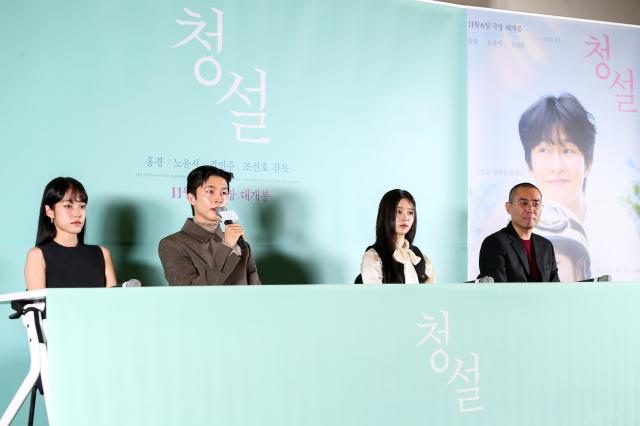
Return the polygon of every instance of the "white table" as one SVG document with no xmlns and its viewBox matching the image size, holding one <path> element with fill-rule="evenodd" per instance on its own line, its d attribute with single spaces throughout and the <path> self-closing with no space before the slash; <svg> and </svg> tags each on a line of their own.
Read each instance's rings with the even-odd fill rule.
<svg viewBox="0 0 640 426">
<path fill-rule="evenodd" d="M 27 375 L 4 413 L 0 419 L 0 426 L 8 426 L 12 421 L 28 396 L 40 376 L 42 385 L 46 409 L 49 417 L 49 401 L 50 395 L 49 386 L 48 363 L 46 331 L 46 321 L 43 317 L 46 304 L 46 289 L 29 291 L 5 294 L 0 294 L 0 303 L 23 302 L 24 306 L 20 317 L 27 331 L 28 342 L 31 362 Z"/>
</svg>

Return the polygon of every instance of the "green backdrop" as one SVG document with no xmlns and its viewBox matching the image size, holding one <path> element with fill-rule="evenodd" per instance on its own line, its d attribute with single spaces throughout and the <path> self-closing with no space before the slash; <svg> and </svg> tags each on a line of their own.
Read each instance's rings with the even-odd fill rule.
<svg viewBox="0 0 640 426">
<path fill-rule="evenodd" d="M 168 1 L 71 1 L 54 3 L 35 0 L 0 4 L 0 50 L 4 58 L 0 73 L 0 135 L 3 164 L 0 175 L 9 188 L 2 218 L 7 227 L 0 244 L 0 292 L 12 292 L 24 289 L 23 268 L 26 251 L 34 244 L 39 201 L 45 184 L 56 176 L 72 176 L 83 182 L 89 194 L 87 241 L 111 248 L 120 282 L 135 276 L 146 286 L 166 285 L 156 252 L 159 239 L 178 230 L 190 212 L 182 190 L 189 169 L 205 163 L 223 166 L 237 174 L 231 186 L 236 192 L 230 207 L 237 210 L 256 255 L 260 274 L 265 283 L 350 283 L 359 271 L 361 255 L 374 238 L 376 207 L 384 191 L 399 187 L 411 191 L 417 200 L 419 227 L 416 242 L 434 263 L 440 283 L 466 280 L 466 83 L 465 18 L 463 9 L 404 0 L 317 0 L 301 2 L 244 0 L 179 3 Z M 0 405 L 8 402 L 27 367 L 24 331 L 18 322 L 0 321 Z M 244 136 L 271 138 L 268 144 L 236 141 L 233 113 L 265 114 L 265 129 L 248 129 Z M 203 57 L 211 57 L 220 65 L 220 82 L 206 87 L 195 80 L 194 65 Z M 197 26 L 176 21 L 208 23 L 199 35 L 210 47 L 194 38 L 176 48 Z M 221 51 L 217 51 L 216 23 L 213 7 L 223 11 Z M 259 92 L 245 90 L 259 87 L 257 69 L 266 72 L 266 91 L 261 105 Z M 239 88 L 251 105 L 235 93 L 219 104 L 237 80 L 232 73 L 243 78 Z M 208 62 L 201 72 L 212 79 L 216 69 Z M 7 317 L 10 309 L 2 305 L 0 316 Z M 255 115 L 242 124 L 257 123 Z"/>
</svg>

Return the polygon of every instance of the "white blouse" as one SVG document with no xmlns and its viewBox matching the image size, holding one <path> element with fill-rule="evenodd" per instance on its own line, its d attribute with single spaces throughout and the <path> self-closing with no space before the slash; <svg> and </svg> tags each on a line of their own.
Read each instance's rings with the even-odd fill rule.
<svg viewBox="0 0 640 426">
<path fill-rule="evenodd" d="M 403 246 L 396 248 L 393 254 L 393 258 L 404 266 L 404 275 L 406 284 L 418 284 L 419 280 L 414 266 L 423 261 L 425 262 L 425 273 L 430 279 L 433 275 L 433 267 L 430 260 L 426 256 L 422 259 L 409 249 L 409 243 L 406 239 Z M 361 269 L 362 280 L 364 284 L 381 284 L 383 279 L 382 264 L 381 259 L 375 249 L 371 248 L 365 252 L 362 260 Z"/>
</svg>

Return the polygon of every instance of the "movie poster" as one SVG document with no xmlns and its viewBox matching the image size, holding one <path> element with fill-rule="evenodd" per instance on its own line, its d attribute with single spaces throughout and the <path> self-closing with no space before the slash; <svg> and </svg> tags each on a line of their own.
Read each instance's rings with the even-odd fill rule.
<svg viewBox="0 0 640 426">
<path fill-rule="evenodd" d="M 506 226 L 509 220 L 505 207 L 510 187 L 525 180 L 537 185 L 542 192 L 543 206 L 539 224 L 535 232 L 551 240 L 554 245 L 561 281 L 577 281 L 608 274 L 616 281 L 640 280 L 640 93 L 638 87 L 640 68 L 640 27 L 635 26 L 506 12 L 467 9 L 468 75 L 468 180 L 468 277 L 477 277 L 480 245 L 486 236 Z"/>
</svg>

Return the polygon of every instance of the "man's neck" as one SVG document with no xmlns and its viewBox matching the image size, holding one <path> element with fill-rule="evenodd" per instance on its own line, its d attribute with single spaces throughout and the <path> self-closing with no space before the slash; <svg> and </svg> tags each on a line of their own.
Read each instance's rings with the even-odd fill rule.
<svg viewBox="0 0 640 426">
<path fill-rule="evenodd" d="M 577 199 L 568 205 L 568 206 L 578 218 L 582 222 L 584 221 L 586 214 L 586 202 L 585 197 L 581 194 Z"/>
<path fill-rule="evenodd" d="M 530 240 L 533 232 L 533 229 L 529 229 L 520 227 L 516 225 L 512 222 L 512 225 L 514 229 L 518 235 L 522 240 Z"/>
<path fill-rule="evenodd" d="M 194 217 L 193 219 L 194 223 L 201 227 L 209 232 L 213 233 L 218 229 L 219 225 L 220 222 L 218 221 L 213 222 L 209 221 L 203 221 L 198 219 Z"/>
</svg>

